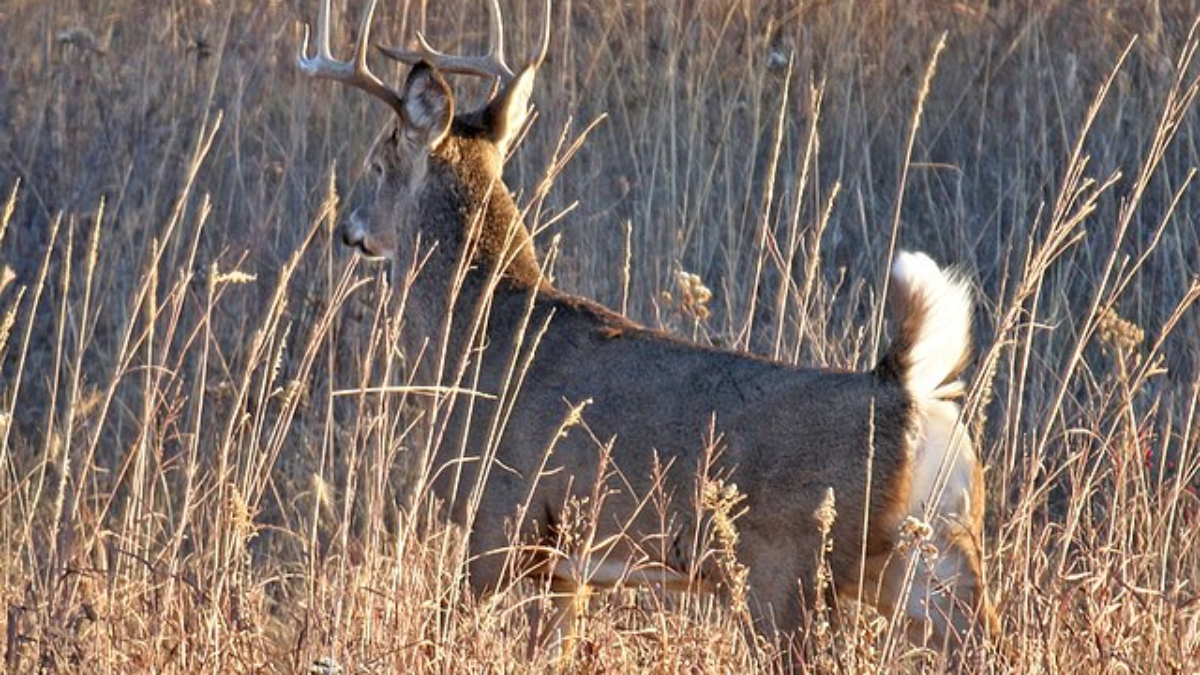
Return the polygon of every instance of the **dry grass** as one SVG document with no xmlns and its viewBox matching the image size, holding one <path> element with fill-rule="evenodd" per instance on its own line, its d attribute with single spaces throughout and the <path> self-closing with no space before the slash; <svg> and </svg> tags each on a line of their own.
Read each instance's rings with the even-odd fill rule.
<svg viewBox="0 0 1200 675">
<path fill-rule="evenodd" d="M 893 245 L 922 249 L 961 266 L 978 281 L 980 353 L 966 410 L 989 464 L 988 573 L 1005 627 L 992 663 L 1011 672 L 1154 673 L 1200 671 L 1200 346 L 1200 228 L 1193 174 L 1199 155 L 1192 4 L 1180 0 L 1047 2 L 571 2 L 555 7 L 555 41 L 536 96 L 539 118 L 511 166 L 510 184 L 540 206 L 541 250 L 561 234 L 557 282 L 655 325 L 784 359 L 841 367 L 867 367 L 884 337 L 878 300 Z M 388 299 L 375 273 L 336 248 L 332 228 L 357 186 L 357 164 L 386 113 L 364 97 L 301 80 L 292 63 L 308 1 L 153 3 L 145 0 L 13 0 L 0 6 L 0 485 L 1 646 L 8 672 L 299 672 L 321 657 L 347 672 L 546 671 L 555 665 L 546 649 L 527 656 L 527 606 L 546 602 L 545 589 L 525 588 L 488 602 L 463 596 L 457 535 L 419 526 L 425 512 L 408 492 L 420 432 L 404 414 L 408 393 L 339 396 L 340 392 L 402 381 L 404 356 L 390 349 Z M 801 672 L 887 672 L 928 663 L 884 621 L 831 623 L 823 606 L 793 640 L 754 638 L 740 613 L 703 598 L 624 592 L 591 607 L 572 669 L 587 672 L 732 672 L 783 670 L 798 651 Z M 479 42 L 476 2 L 382 6 L 380 34 L 396 42 L 424 18 L 445 44 Z M 507 1 L 514 44 L 525 45 L 538 7 Z M 602 112 L 608 115 L 552 180 L 542 181 L 556 157 Z M 712 553 L 736 568 L 724 542 L 712 541 Z"/>
</svg>

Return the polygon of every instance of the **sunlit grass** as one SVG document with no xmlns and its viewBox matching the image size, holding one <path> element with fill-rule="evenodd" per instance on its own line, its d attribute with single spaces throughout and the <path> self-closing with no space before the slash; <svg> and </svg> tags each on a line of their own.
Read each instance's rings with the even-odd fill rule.
<svg viewBox="0 0 1200 675">
<path fill-rule="evenodd" d="M 559 285 L 691 338 L 807 364 L 867 368 L 886 339 L 880 300 L 892 242 L 959 266 L 978 283 L 978 353 L 965 410 L 988 466 L 987 572 L 1003 623 L 992 662 L 1011 672 L 1187 672 L 1200 669 L 1199 321 L 1200 205 L 1192 181 L 1197 159 L 1193 11 L 1186 2 L 991 3 L 772 2 L 562 3 L 555 3 L 554 43 L 535 96 L 538 118 L 510 165 L 509 183 L 529 206 L 543 254 L 559 239 L 552 272 Z M 410 355 L 393 349 L 405 318 L 375 269 L 338 249 L 333 229 L 358 198 L 359 161 L 389 112 L 365 98 L 300 79 L 292 63 L 309 3 L 15 2 L 0 8 L 0 564 L 4 661 L 8 671 L 187 672 L 206 670 L 301 672 L 319 658 L 351 672 L 547 671 L 557 665 L 549 649 L 529 649 L 529 608 L 549 601 L 532 583 L 492 600 L 464 594 L 461 540 L 413 489 L 430 430 L 411 415 Z M 921 668 L 928 658 L 877 616 L 838 623 L 820 606 L 794 637 L 755 637 L 737 611 L 711 598 L 623 591 L 591 604 L 572 667 L 585 672 L 736 672 L 796 668 L 802 672 L 883 672 Z M 477 45 L 483 33 L 473 1 L 426 7 L 429 35 L 446 46 Z M 381 3 L 378 33 L 388 43 L 413 35 L 424 6 Z M 527 44 L 541 3 L 506 2 L 513 48 Z M 337 33 L 348 42 L 358 4 L 351 2 Z M 555 161 L 604 113 L 568 163 Z"/>
</svg>

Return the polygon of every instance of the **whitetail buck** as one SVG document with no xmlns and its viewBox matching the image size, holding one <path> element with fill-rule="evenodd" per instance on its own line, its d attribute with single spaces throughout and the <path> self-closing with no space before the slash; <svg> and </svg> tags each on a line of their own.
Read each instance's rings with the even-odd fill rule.
<svg viewBox="0 0 1200 675">
<path fill-rule="evenodd" d="M 557 290 L 543 274 L 520 210 L 502 178 L 503 162 L 526 118 L 534 76 L 549 47 L 549 1 L 536 57 L 516 74 L 505 64 L 498 0 L 490 0 L 490 51 L 480 58 L 437 53 L 421 36 L 418 52 L 382 49 L 391 58 L 413 65 L 402 90 L 393 90 L 369 71 L 366 60 L 374 0 L 363 14 L 352 62 L 335 61 L 329 51 L 329 0 L 320 8 L 316 55 L 309 57 L 307 31 L 299 65 L 305 73 L 362 89 L 391 106 L 396 117 L 370 153 L 376 184 L 371 203 L 353 212 L 342 232 L 345 243 L 372 257 L 387 258 L 403 309 L 403 353 L 415 362 L 414 384 L 477 392 L 449 407 L 444 399 L 428 403 L 427 420 L 437 436 L 430 472 L 432 487 L 470 531 L 469 582 L 477 593 L 494 592 L 522 576 L 540 577 L 565 595 L 585 586 L 649 583 L 678 588 L 721 585 L 709 563 L 693 559 L 691 544 L 703 524 L 686 504 L 706 460 L 705 441 L 714 426 L 723 447 L 714 469 L 733 479 L 746 498 L 736 554 L 747 567 L 752 610 L 761 628 L 796 628 L 811 597 L 820 536 L 814 514 L 829 488 L 834 489 L 838 511 L 829 561 L 838 593 L 905 614 L 952 648 L 996 625 L 982 578 L 980 541 L 985 504 L 981 468 L 953 401 L 970 347 L 971 302 L 968 287 L 921 254 L 900 253 L 892 269 L 890 306 L 896 337 L 877 366 L 867 373 L 805 369 L 748 354 L 703 347 L 640 325 L 589 300 Z M 602 482 L 605 506 L 589 544 L 566 553 L 554 545 L 573 497 L 586 499 Z M 494 78 L 494 95 L 479 109 L 460 113 L 442 72 Z M 937 553 L 931 564 L 909 565 L 916 553 L 897 550 L 910 517 L 930 524 Z M 665 544 L 661 517 L 645 500 L 657 489 L 674 501 Z M 564 433 L 564 420 L 580 407 L 584 428 Z M 512 556 L 514 541 L 528 553 Z"/>
</svg>

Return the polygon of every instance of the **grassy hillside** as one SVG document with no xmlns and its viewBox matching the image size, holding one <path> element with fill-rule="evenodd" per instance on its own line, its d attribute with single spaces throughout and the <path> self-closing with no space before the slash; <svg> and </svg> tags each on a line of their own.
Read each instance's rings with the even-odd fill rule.
<svg viewBox="0 0 1200 675">
<path fill-rule="evenodd" d="M 893 248 L 916 248 L 961 268 L 978 287 L 977 344 L 966 414 L 988 464 L 987 572 L 1003 624 L 990 662 L 1008 672 L 1159 673 L 1200 671 L 1200 281 L 1200 196 L 1192 183 L 1199 158 L 1195 6 L 1182 0 L 995 2 L 558 0 L 552 44 L 535 93 L 537 119 L 507 169 L 560 285 L 686 337 L 807 364 L 865 369 L 888 338 L 879 295 Z M 408 492 L 417 438 L 404 392 L 364 394 L 361 389 L 402 382 L 406 356 L 390 349 L 403 312 L 391 303 L 379 269 L 341 249 L 334 230 L 365 190 L 361 160 L 390 112 L 364 95 L 303 78 L 294 66 L 303 21 L 315 18 L 316 0 L 158 2 L 145 0 L 8 0 L 0 5 L 0 505 L 0 648 L 8 672 L 301 672 L 322 657 L 347 672 L 542 672 L 556 667 L 548 649 L 527 654 L 527 607 L 547 602 L 544 589 L 527 587 L 488 602 L 462 596 L 459 532 L 420 526 L 422 500 Z M 740 615 L 709 599 L 624 590 L 592 604 L 571 669 L 583 672 L 770 672 L 784 670 L 859 673 L 936 668 L 937 658 L 907 643 L 892 616 L 836 621 L 821 607 L 795 637 L 757 638 Z M 376 39 L 399 45 L 423 25 L 436 45 L 469 50 L 483 41 L 482 0 L 381 2 Z M 506 0 L 511 54 L 523 53 L 535 34 L 541 3 Z M 347 48 L 363 2 L 335 2 L 339 47 Z M 376 69 L 399 81 L 403 69 L 379 61 Z M 684 293 L 697 282 L 711 290 L 711 299 Z"/>
</svg>

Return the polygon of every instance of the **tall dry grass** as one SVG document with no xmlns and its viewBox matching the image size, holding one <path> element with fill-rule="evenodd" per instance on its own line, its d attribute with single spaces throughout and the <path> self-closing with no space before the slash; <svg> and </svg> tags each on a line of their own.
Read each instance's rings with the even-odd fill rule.
<svg viewBox="0 0 1200 675">
<path fill-rule="evenodd" d="M 1194 672 L 1200 669 L 1198 448 L 1200 203 L 1191 184 L 1198 157 L 1194 9 L 1189 2 L 816 2 L 562 3 L 555 4 L 554 43 L 536 95 L 538 119 L 508 171 L 524 203 L 537 203 L 541 250 L 557 245 L 556 282 L 651 323 L 706 341 L 805 363 L 861 369 L 886 339 L 879 312 L 888 256 L 895 245 L 926 250 L 978 280 L 980 352 L 966 410 L 989 466 L 988 574 L 1004 624 L 991 663 L 1011 672 Z M 543 671 L 557 666 L 547 649 L 527 653 L 528 606 L 546 603 L 545 589 L 523 588 L 491 601 L 462 595 L 459 534 L 422 521 L 412 459 L 426 433 L 407 414 L 410 393 L 353 393 L 403 381 L 407 357 L 391 347 L 400 318 L 376 272 L 337 249 L 333 227 L 356 196 L 359 161 L 387 113 L 363 97 L 302 80 L 293 66 L 300 18 L 313 15 L 312 3 L 166 3 L 131 0 L 10 1 L 0 6 L 0 570 L 5 665 L 10 672 L 302 671 L 321 658 L 326 672 Z M 782 670 L 800 654 L 799 672 L 887 672 L 936 666 L 883 618 L 837 623 L 819 606 L 794 638 L 756 639 L 740 615 L 708 599 L 626 591 L 590 606 L 572 668 L 586 672 Z M 377 33 L 395 43 L 423 22 L 442 45 L 477 45 L 482 35 L 474 2 L 381 6 Z M 507 1 L 513 43 L 527 45 L 538 7 Z M 350 2 L 337 30 L 348 38 L 359 5 Z M 604 113 L 564 167 L 555 162 Z"/>
</svg>

